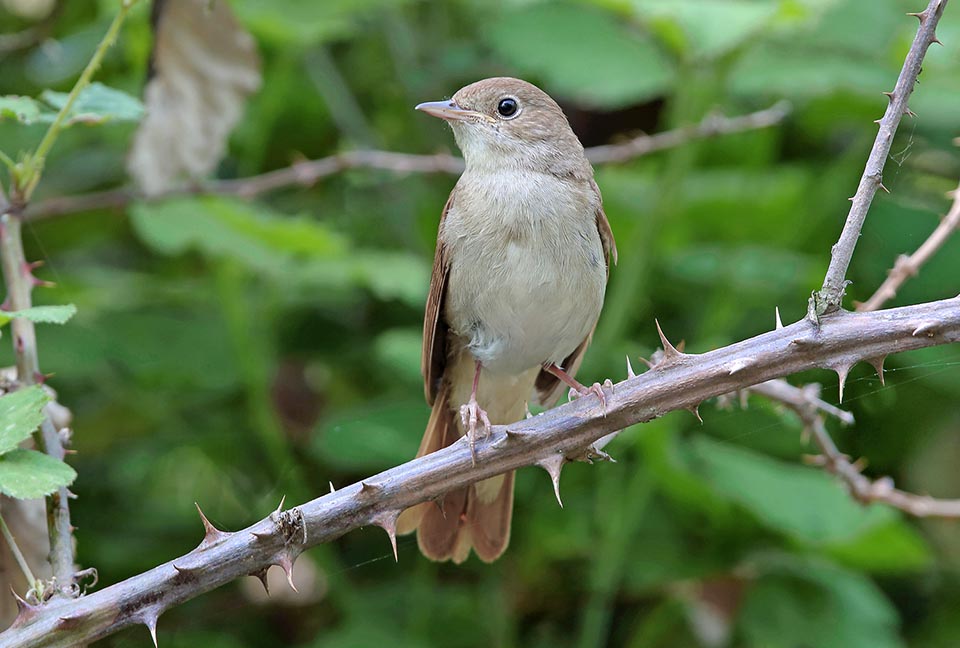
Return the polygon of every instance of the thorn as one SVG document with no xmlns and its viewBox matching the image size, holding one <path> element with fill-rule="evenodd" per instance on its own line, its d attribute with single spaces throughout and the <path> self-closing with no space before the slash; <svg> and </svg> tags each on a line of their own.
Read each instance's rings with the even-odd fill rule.
<svg viewBox="0 0 960 648">
<path fill-rule="evenodd" d="M 921 12 L 909 12 L 905 15 L 917 18 L 920 23 L 923 23 L 926 17 L 926 12 L 925 11 Z"/>
<path fill-rule="evenodd" d="M 201 518 L 205 531 L 204 538 L 201 543 L 201 546 L 213 544 L 228 534 L 216 528 L 208 519 L 205 515 L 197 502 L 195 502 L 195 505 Z"/>
<path fill-rule="evenodd" d="M 822 343 L 814 338 L 798 338 L 791 340 L 790 345 L 798 347 L 802 349 L 809 349 L 813 347 L 817 346 Z"/>
<path fill-rule="evenodd" d="M 199 569 L 196 567 L 181 567 L 173 563 L 173 568 L 180 574 L 190 574 L 197 571 Z"/>
<path fill-rule="evenodd" d="M 561 470 L 566 460 L 564 456 L 558 453 L 550 456 L 537 464 L 548 472 L 554 488 L 556 498 L 561 508 L 563 507 L 560 491 L 560 478 Z"/>
<path fill-rule="evenodd" d="M 888 194 L 890 193 L 889 189 L 881 182 L 879 182 L 879 188 Z"/>
<path fill-rule="evenodd" d="M 58 617 L 58 621 L 56 627 L 57 631 L 69 631 L 77 628 L 85 615 L 80 614 L 78 615 L 66 616 Z"/>
<path fill-rule="evenodd" d="M 277 508 L 274 513 L 277 514 L 281 513 L 283 511 L 283 507 L 285 502 L 285 495 L 283 495 Z"/>
<path fill-rule="evenodd" d="M 647 359 L 641 356 L 638 356 L 638 359 L 645 364 L 648 368 L 649 369 L 653 369 L 654 367 L 654 363 Z"/>
<path fill-rule="evenodd" d="M 143 620 L 144 625 L 146 626 L 149 632 L 155 648 L 158 648 L 157 627 L 158 615 L 152 613 L 148 613 Z"/>
<path fill-rule="evenodd" d="M 335 492 L 335 489 L 333 483 L 332 485 L 332 481 L 328 481 L 330 492 L 331 494 Z"/>
<path fill-rule="evenodd" d="M 775 330 L 779 330 L 784 328 L 781 317 L 778 305 L 775 309 Z"/>
<path fill-rule="evenodd" d="M 931 40 L 931 44 L 937 44 L 943 47 L 943 43 L 935 35 Z"/>
<path fill-rule="evenodd" d="M 630 360 L 629 355 L 626 356 L 627 375 L 628 379 L 634 378 L 637 374 L 635 373 Z"/>
<path fill-rule="evenodd" d="M 882 123 L 882 119 L 876 119 L 872 121 L 874 122 L 872 123 L 878 124 L 878 125 Z"/>
<path fill-rule="evenodd" d="M 293 571 L 294 559 L 290 557 L 289 553 L 285 553 L 281 554 L 278 564 L 285 573 L 290 588 L 295 592 L 299 593 L 293 581 Z"/>
<path fill-rule="evenodd" d="M 840 365 L 832 368 L 837 374 L 839 379 L 839 403 L 843 402 L 845 383 L 848 374 L 851 367 L 850 365 Z"/>
<path fill-rule="evenodd" d="M 909 108 L 908 107 L 904 109 L 904 113 L 909 116 L 915 118 L 917 117 L 916 113 Z"/>
<path fill-rule="evenodd" d="M 735 360 L 729 364 L 728 375 L 732 375 L 750 366 L 754 361 L 754 357 L 748 357 Z"/>
<path fill-rule="evenodd" d="M 20 597 L 11 584 L 10 590 L 15 599 L 18 612 L 16 617 L 11 626 L 12 627 L 24 624 L 31 620 L 37 613 L 40 608 L 29 603 L 24 599 Z"/>
<path fill-rule="evenodd" d="M 697 419 L 702 426 L 704 422 L 699 412 L 699 404 L 687 408 Z"/>
<path fill-rule="evenodd" d="M 373 523 L 381 527 L 388 534 L 391 544 L 396 562 L 399 562 L 398 553 L 396 531 L 396 524 L 399 516 L 399 512 L 385 511 L 373 519 Z"/>
<path fill-rule="evenodd" d="M 266 594 L 270 596 L 269 586 L 268 582 L 267 573 L 269 566 L 267 566 L 255 572 L 252 572 L 250 575 L 259 579 L 263 586 Z"/>
<path fill-rule="evenodd" d="M 253 536 L 255 540 L 260 541 L 260 542 L 265 541 L 270 538 L 273 534 L 272 533 L 250 532 L 251 536 Z"/>
<path fill-rule="evenodd" d="M 884 366 L 885 356 L 881 356 L 879 357 L 866 360 L 875 368 L 882 386 L 885 386 Z"/>
<path fill-rule="evenodd" d="M 361 486 L 360 493 L 363 495 L 371 495 L 383 489 L 381 486 L 363 481 L 361 481 Z"/>
<path fill-rule="evenodd" d="M 887 97 L 889 101 L 893 101 L 894 97 L 894 92 L 891 92 L 885 91 L 881 93 Z"/>
<path fill-rule="evenodd" d="M 443 495 L 431 499 L 430 501 L 434 504 L 441 513 L 444 519 L 446 519 L 446 513 L 443 506 Z"/>
<path fill-rule="evenodd" d="M 938 323 L 931 321 L 921 323 L 913 332 L 912 336 L 916 337 L 920 335 L 925 335 L 928 337 L 934 337 L 936 328 Z"/>
<path fill-rule="evenodd" d="M 525 419 L 530 419 L 534 416 L 530 410 L 529 405 L 529 401 L 525 402 Z M 506 430 L 507 434 L 511 434 L 510 430 Z"/>
<path fill-rule="evenodd" d="M 663 362 L 668 362 L 677 359 L 683 355 L 674 345 L 670 343 L 663 332 L 658 320 L 655 319 L 656 328 L 660 339 L 663 351 Z"/>
</svg>

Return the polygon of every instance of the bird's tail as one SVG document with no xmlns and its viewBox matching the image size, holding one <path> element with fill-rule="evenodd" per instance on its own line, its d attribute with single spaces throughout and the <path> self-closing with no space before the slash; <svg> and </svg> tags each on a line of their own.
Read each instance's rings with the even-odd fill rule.
<svg viewBox="0 0 960 648">
<path fill-rule="evenodd" d="M 398 520 L 397 530 L 401 535 L 417 530 L 419 548 L 426 557 L 436 561 L 451 560 L 458 564 L 467 559 L 471 546 L 481 560 L 491 563 L 503 553 L 509 542 L 513 502 L 514 472 L 490 478 L 464 488 L 446 493 L 440 501 L 422 503 L 404 511 Z M 417 456 L 421 457 L 450 445 L 459 439 L 461 432 L 450 402 L 450 387 L 445 381 L 436 398 Z"/>
</svg>

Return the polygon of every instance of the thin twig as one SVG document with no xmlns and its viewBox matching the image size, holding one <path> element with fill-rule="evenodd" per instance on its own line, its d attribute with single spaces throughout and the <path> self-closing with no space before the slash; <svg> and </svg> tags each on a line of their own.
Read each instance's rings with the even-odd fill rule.
<svg viewBox="0 0 960 648">
<path fill-rule="evenodd" d="M 872 480 L 862 474 L 860 462 L 851 462 L 847 456 L 840 452 L 832 440 L 820 416 L 814 416 L 808 422 L 808 429 L 823 454 L 809 458 L 809 463 L 822 466 L 828 471 L 841 479 L 853 497 L 863 503 L 881 502 L 918 517 L 960 518 L 960 499 L 947 500 L 909 493 L 895 488 L 893 479 L 887 476 Z"/>
<path fill-rule="evenodd" d="M 11 628 L 0 635 L 0 643 L 6 648 L 75 646 L 97 640 L 132 624 L 145 624 L 154 634 L 159 616 L 171 608 L 244 575 L 264 576 L 269 565 L 280 565 L 292 583 L 293 562 L 306 548 L 333 540 L 354 529 L 372 525 L 382 526 L 395 541 L 395 517 L 404 509 L 506 471 L 532 465 L 553 466 L 551 459 L 589 455 L 592 443 L 611 432 L 681 409 L 691 409 L 706 399 L 815 367 L 843 365 L 892 353 L 960 341 L 960 297 L 873 313 L 842 312 L 825 316 L 818 326 L 806 319 L 762 335 L 700 355 L 683 354 L 664 340 L 664 358 L 651 370 L 608 388 L 605 408 L 601 409 L 594 398 L 582 398 L 509 426 L 495 426 L 489 435 L 476 444 L 476 463 L 465 438 L 444 449 L 406 463 L 287 511 L 279 511 L 239 532 L 218 531 L 204 518 L 207 533 L 197 549 L 137 576 L 74 600 L 55 601 L 41 608 L 21 603 L 21 612 Z"/>
<path fill-rule="evenodd" d="M 717 136 L 767 128 L 781 123 L 790 112 L 791 106 L 787 101 L 780 101 L 767 109 L 735 117 L 727 117 L 720 115 L 709 115 L 699 123 L 651 135 L 642 135 L 627 141 L 609 145 L 586 148 L 585 153 L 590 161 L 595 164 L 623 162 L 655 152 L 680 146 L 692 141 Z"/>
<path fill-rule="evenodd" d="M 852 413 L 837 407 L 825 401 L 820 398 L 820 385 L 813 383 L 808 383 L 801 387 L 794 386 L 782 379 L 776 379 L 750 387 L 748 391 L 761 395 L 769 399 L 782 404 L 799 414 L 806 412 L 821 413 L 837 418 L 843 425 L 853 425 L 855 421 Z"/>
<path fill-rule="evenodd" d="M 847 426 L 853 423 L 853 415 L 824 401 L 819 397 L 820 385 L 808 384 L 801 388 L 795 387 L 783 380 L 777 379 L 751 387 L 748 391 L 755 392 L 784 405 L 794 412 L 801 420 L 822 454 L 806 458 L 808 463 L 825 468 L 829 472 L 839 477 L 854 498 L 864 504 L 881 502 L 915 516 L 922 517 L 960 518 L 960 500 L 942 500 L 923 495 L 912 494 L 895 488 L 892 478 L 886 476 L 873 480 L 862 474 L 862 461 L 853 462 L 837 448 L 825 426 L 824 414 L 834 416 Z"/>
<path fill-rule="evenodd" d="M 0 530 L 18 565 L 31 588 L 36 588 L 38 582 L 11 532 L 1 513 L 0 515 Z M 38 600 L 41 593 L 38 591 Z"/>
<path fill-rule="evenodd" d="M 928 238 L 910 255 L 900 255 L 885 280 L 872 296 L 864 302 L 856 305 L 856 310 L 862 312 L 876 310 L 889 300 L 896 296 L 897 290 L 911 277 L 916 276 L 920 269 L 944 244 L 956 230 L 960 228 L 960 186 L 949 195 L 951 195 L 953 202 L 948 212 Z"/>
<path fill-rule="evenodd" d="M 267 192 L 290 186 L 312 186 L 322 179 L 350 169 L 375 169 L 401 173 L 430 173 L 459 174 L 465 169 L 461 158 L 446 153 L 423 155 L 371 150 L 356 150 L 317 159 L 297 162 L 288 167 L 245 178 L 214 181 L 179 187 L 150 196 L 128 188 L 110 190 L 89 194 L 48 199 L 26 209 L 26 220 L 39 220 L 84 211 L 107 208 L 122 208 L 134 201 L 156 201 L 182 196 L 215 194 L 236 195 L 247 200 Z M 642 135 L 618 144 L 586 148 L 588 159 L 597 164 L 622 162 L 700 139 L 764 128 L 777 124 L 789 114 L 790 106 L 785 102 L 780 102 L 767 109 L 735 117 L 710 116 L 698 124 L 652 135 Z"/>
<path fill-rule="evenodd" d="M 36 282 L 25 256 L 22 239 L 22 222 L 12 212 L 0 213 L 0 259 L 6 291 L 5 305 L 9 311 L 23 310 L 32 307 L 32 290 Z M 72 531 L 69 507 L 69 491 L 63 486 L 47 498 L 47 519 L 50 542 L 50 561 L 55 582 L 54 592 L 68 596 L 77 593 L 73 582 L 74 562 Z M 27 318 L 14 318 L 10 323 L 19 386 L 35 385 L 40 374 L 34 323 Z M 65 454 L 59 434 L 47 415 L 34 435 L 34 441 L 38 449 L 59 460 L 64 460 Z"/>
<path fill-rule="evenodd" d="M 935 31 L 948 0 L 930 0 L 926 10 L 915 15 L 921 23 L 907 55 L 893 91 L 886 94 L 889 100 L 885 114 L 879 122 L 879 129 L 846 220 L 838 241 L 831 250 L 831 260 L 821 289 L 812 295 L 809 307 L 809 315 L 814 320 L 822 314 L 835 311 L 841 307 L 846 285 L 846 273 L 873 197 L 880 188 L 886 189 L 882 183 L 882 172 L 892 144 L 894 136 L 903 114 L 908 111 L 908 101 L 920 73 L 923 59 L 930 45 L 937 41 Z"/>
<path fill-rule="evenodd" d="M 64 123 L 80 93 L 89 85 L 94 74 L 99 68 L 107 52 L 114 43 L 127 13 L 137 0 L 121 0 L 118 12 L 94 53 L 71 90 L 64 104 L 59 111 L 35 150 L 27 159 L 25 176 L 19 179 L 21 189 L 23 204 L 27 203 L 40 180 L 47 156 L 58 138 Z"/>
</svg>

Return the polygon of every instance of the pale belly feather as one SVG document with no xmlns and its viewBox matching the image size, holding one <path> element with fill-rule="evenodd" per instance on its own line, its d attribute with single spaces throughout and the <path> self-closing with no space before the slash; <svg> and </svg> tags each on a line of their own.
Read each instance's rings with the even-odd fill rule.
<svg viewBox="0 0 960 648">
<path fill-rule="evenodd" d="M 600 314 L 606 281 L 606 266 L 596 222 L 596 203 L 560 180 L 539 177 L 521 192 L 514 177 L 508 185 L 473 187 L 469 193 L 458 186 L 458 198 L 447 217 L 443 234 L 450 251 L 451 265 L 447 289 L 446 318 L 453 332 L 490 373 L 518 374 L 548 362 L 561 363 L 588 335 Z M 495 192 L 500 206 L 496 218 L 477 218 L 470 199 L 475 197 L 490 203 L 490 192 Z"/>
</svg>

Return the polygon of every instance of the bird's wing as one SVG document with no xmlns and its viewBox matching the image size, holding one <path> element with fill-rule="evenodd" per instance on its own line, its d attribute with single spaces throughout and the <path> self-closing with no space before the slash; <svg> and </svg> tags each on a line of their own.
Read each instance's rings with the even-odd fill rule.
<svg viewBox="0 0 960 648">
<path fill-rule="evenodd" d="M 618 255 L 615 240 L 607 217 L 603 209 L 601 199 L 596 215 L 596 223 L 604 252 L 608 277 L 611 263 L 617 264 Z M 557 377 L 547 371 L 541 370 L 535 382 L 535 398 L 543 406 L 549 406 L 553 404 L 563 390 L 564 386 Z M 589 344 L 596 326 L 564 361 L 562 367 L 566 373 L 572 377 L 576 374 L 582 361 L 584 353 Z M 598 186 L 592 181 L 592 186 L 599 199 L 601 198 Z"/>
<path fill-rule="evenodd" d="M 427 298 L 424 320 L 421 371 L 424 378 L 424 392 L 428 404 L 433 405 L 440 387 L 447 360 L 447 337 L 448 327 L 443 314 L 447 283 L 450 265 L 448 252 L 441 236 L 445 218 L 454 202 L 455 188 L 445 204 L 440 220 L 437 242 L 429 290 Z"/>
</svg>

